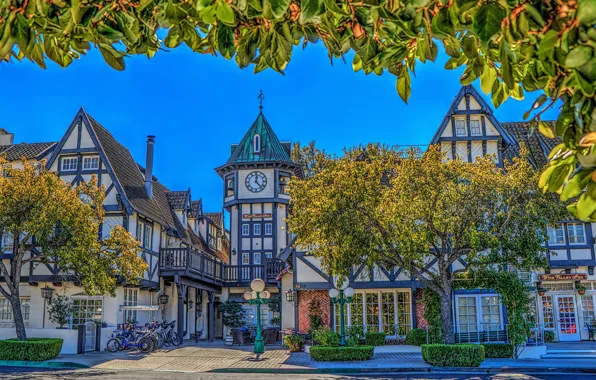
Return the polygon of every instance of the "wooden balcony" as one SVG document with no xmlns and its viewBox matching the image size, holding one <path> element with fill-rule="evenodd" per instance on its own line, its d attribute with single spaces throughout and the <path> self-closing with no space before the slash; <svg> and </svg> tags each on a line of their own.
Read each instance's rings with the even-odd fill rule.
<svg viewBox="0 0 596 380">
<path fill-rule="evenodd" d="M 198 280 L 214 285 L 224 286 L 225 285 L 246 285 L 256 278 L 261 278 L 270 284 L 277 283 L 276 276 L 283 270 L 284 266 L 283 261 L 276 259 L 267 259 L 264 264 L 258 265 L 229 265 L 218 259 L 210 256 L 199 253 L 189 248 L 161 248 L 159 259 L 159 272 L 161 277 L 171 277 L 176 275 Z"/>
</svg>

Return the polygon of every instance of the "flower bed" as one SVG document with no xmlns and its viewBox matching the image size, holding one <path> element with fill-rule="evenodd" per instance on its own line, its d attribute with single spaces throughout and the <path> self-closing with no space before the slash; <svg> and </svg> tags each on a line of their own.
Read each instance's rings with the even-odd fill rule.
<svg viewBox="0 0 596 380">
<path fill-rule="evenodd" d="M 0 341 L 0 360 L 11 360 L 34 361 L 43 361 L 52 359 L 58 356 L 62 348 L 63 340 L 58 338 L 30 338 L 26 341 L 20 341 L 16 339 L 9 339 Z"/>
</svg>

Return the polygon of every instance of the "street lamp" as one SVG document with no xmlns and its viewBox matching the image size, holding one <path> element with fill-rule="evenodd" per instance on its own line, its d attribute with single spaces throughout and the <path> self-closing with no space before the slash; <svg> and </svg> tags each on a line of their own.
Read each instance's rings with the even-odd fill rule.
<svg viewBox="0 0 596 380">
<path fill-rule="evenodd" d="M 329 289 L 329 295 L 334 305 L 335 304 L 340 304 L 340 346 L 345 346 L 345 334 L 344 311 L 344 304 L 350 304 L 355 291 L 353 288 L 349 287 L 349 282 L 346 280 L 337 277 L 334 281 L 335 288 Z"/>
<path fill-rule="evenodd" d="M 270 292 L 265 290 L 266 284 L 262 279 L 258 278 L 252 281 L 250 286 L 252 290 L 244 293 L 244 298 L 252 305 L 257 305 L 257 318 L 256 335 L 254 347 L 254 352 L 256 355 L 258 360 L 260 355 L 264 352 L 264 344 L 261 332 L 261 312 L 260 305 L 269 303 Z"/>
<path fill-rule="evenodd" d="M 44 300 L 43 316 L 42 323 L 42 328 L 45 328 L 45 320 L 46 306 L 46 302 L 51 303 L 51 299 L 53 294 L 54 289 L 46 285 L 45 287 L 41 289 L 41 295 Z"/>
</svg>

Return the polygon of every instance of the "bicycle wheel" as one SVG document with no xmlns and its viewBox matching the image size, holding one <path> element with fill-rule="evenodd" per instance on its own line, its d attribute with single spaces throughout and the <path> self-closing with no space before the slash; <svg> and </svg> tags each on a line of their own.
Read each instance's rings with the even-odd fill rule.
<svg viewBox="0 0 596 380">
<path fill-rule="evenodd" d="M 157 333 L 156 335 L 157 343 L 157 348 L 160 349 L 164 347 L 165 341 L 163 335 L 161 333 Z"/>
<path fill-rule="evenodd" d="M 152 350 L 153 352 L 153 343 L 151 339 L 147 338 L 142 338 L 138 343 L 138 348 L 140 352 L 145 353 L 150 353 Z"/>
<path fill-rule="evenodd" d="M 107 347 L 108 351 L 113 353 L 119 351 L 121 345 L 119 340 L 114 338 L 111 338 L 107 343 Z"/>
<path fill-rule="evenodd" d="M 157 349 L 158 349 L 159 344 L 158 340 L 156 336 L 152 335 L 150 338 L 152 342 L 153 346 L 153 351 Z"/>
<path fill-rule="evenodd" d="M 180 344 L 179 337 L 178 339 L 178 334 L 175 332 L 171 332 L 171 343 L 175 346 L 179 346 Z"/>
</svg>

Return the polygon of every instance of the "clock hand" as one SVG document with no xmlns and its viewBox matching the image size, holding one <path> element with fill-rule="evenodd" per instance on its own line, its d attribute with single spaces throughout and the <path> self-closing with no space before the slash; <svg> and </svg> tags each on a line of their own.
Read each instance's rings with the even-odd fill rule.
<svg viewBox="0 0 596 380">
<path fill-rule="evenodd" d="M 259 182 L 260 178 L 261 177 L 257 177 L 256 176 L 255 181 L 259 187 L 262 185 L 262 180 L 260 181 Z"/>
</svg>

